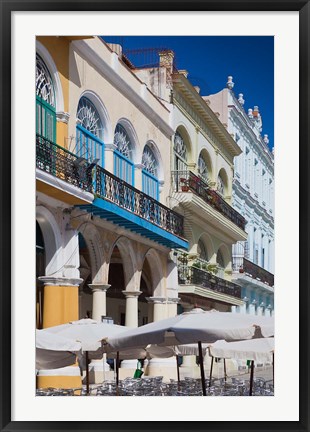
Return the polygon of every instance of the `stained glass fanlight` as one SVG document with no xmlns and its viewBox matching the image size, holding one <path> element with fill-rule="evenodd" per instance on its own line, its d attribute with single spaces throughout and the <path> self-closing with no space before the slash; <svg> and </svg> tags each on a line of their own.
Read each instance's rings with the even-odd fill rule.
<svg viewBox="0 0 310 432">
<path fill-rule="evenodd" d="M 222 178 L 219 174 L 218 176 L 217 183 L 217 192 L 221 194 L 222 195 L 224 195 L 224 183 Z"/>
<path fill-rule="evenodd" d="M 201 177 L 206 181 L 208 181 L 208 169 L 207 164 L 202 154 L 200 154 L 198 160 L 198 172 Z"/>
<path fill-rule="evenodd" d="M 179 132 L 177 132 L 175 133 L 174 142 L 174 149 L 175 153 L 179 156 L 184 160 L 188 159 L 187 158 L 187 151 L 185 143 L 182 137 Z"/>
<path fill-rule="evenodd" d="M 79 102 L 77 111 L 77 115 L 78 123 L 84 128 L 98 138 L 102 138 L 103 130 L 103 126 L 98 112 L 96 108 L 92 102 L 86 97 L 82 97 Z"/>
<path fill-rule="evenodd" d="M 129 159 L 131 159 L 132 146 L 130 138 L 124 127 L 120 124 L 117 124 L 115 131 L 114 138 L 114 144 L 115 144 L 118 151 L 124 156 Z"/>
<path fill-rule="evenodd" d="M 37 53 L 36 58 L 36 95 L 51 106 L 51 107 L 55 108 L 55 96 L 53 82 L 50 74 L 44 62 L 41 57 Z"/>
<path fill-rule="evenodd" d="M 201 239 L 199 239 L 198 244 L 198 251 L 200 258 L 206 261 L 208 261 L 208 257 L 207 250 L 204 243 Z"/>
<path fill-rule="evenodd" d="M 153 152 L 150 147 L 146 145 L 143 152 L 142 159 L 143 169 L 151 174 L 155 177 L 157 176 L 158 166 L 158 164 L 155 156 Z"/>
</svg>

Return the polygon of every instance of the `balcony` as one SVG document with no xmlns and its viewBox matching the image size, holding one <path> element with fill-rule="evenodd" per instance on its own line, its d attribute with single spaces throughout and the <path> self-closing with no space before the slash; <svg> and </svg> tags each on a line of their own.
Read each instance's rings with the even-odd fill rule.
<svg viewBox="0 0 310 432">
<path fill-rule="evenodd" d="M 170 248 L 174 247 L 187 249 L 188 243 L 184 238 L 183 217 L 127 183 L 121 180 L 98 165 L 89 164 L 86 160 L 78 157 L 74 154 L 41 136 L 37 136 L 36 143 L 36 164 L 37 168 L 55 177 L 94 195 L 95 199 L 90 204 L 79 204 L 78 207 L 88 212 L 157 242 Z"/>
<path fill-rule="evenodd" d="M 212 190 L 206 182 L 201 178 L 197 176 L 190 171 L 172 171 L 172 183 L 175 192 L 191 192 L 200 197 L 205 202 L 244 231 L 246 222 L 245 218 L 241 215 L 222 198 L 216 191 Z"/>
<path fill-rule="evenodd" d="M 218 300 L 224 303 L 234 304 L 238 305 L 241 304 L 241 286 L 217 276 L 211 271 L 206 269 L 213 266 L 201 260 L 196 260 L 193 264 L 189 264 L 186 253 L 178 255 L 178 273 L 179 293 L 189 293 L 201 295 L 209 298 Z M 197 288 L 190 291 L 186 289 L 186 286 L 193 286 Z"/>
<path fill-rule="evenodd" d="M 65 149 L 45 138 L 37 134 L 36 139 L 36 167 L 41 170 L 87 192 L 92 192 L 92 174 L 88 167 L 88 164 L 79 165 L 77 156 Z"/>
<path fill-rule="evenodd" d="M 275 286 L 274 285 L 274 275 L 263 268 L 257 265 L 245 258 L 241 257 L 233 257 L 233 270 L 250 277 L 253 279 L 263 283 L 271 287 Z"/>
</svg>

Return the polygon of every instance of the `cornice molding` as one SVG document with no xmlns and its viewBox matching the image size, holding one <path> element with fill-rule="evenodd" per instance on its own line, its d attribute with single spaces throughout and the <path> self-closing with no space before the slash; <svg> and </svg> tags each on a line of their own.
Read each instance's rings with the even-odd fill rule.
<svg viewBox="0 0 310 432">
<path fill-rule="evenodd" d="M 101 58 L 97 52 L 86 42 L 82 40 L 73 42 L 74 47 L 87 59 L 95 66 L 96 66 L 103 75 L 115 88 L 121 92 L 139 109 L 145 113 L 146 117 L 150 119 L 166 136 L 171 137 L 174 133 L 174 131 L 168 123 L 164 121 L 160 115 L 152 108 L 149 105 L 143 98 L 144 93 L 139 94 L 132 89 L 125 80 L 118 75 L 117 68 L 114 69 Z M 167 110 L 167 115 L 169 118 L 169 110 L 158 101 L 162 108 Z M 145 87 L 144 83 L 141 82 L 141 86 Z M 156 100 L 158 99 L 150 92 Z M 133 75 L 137 80 L 139 82 L 138 78 Z"/>
</svg>

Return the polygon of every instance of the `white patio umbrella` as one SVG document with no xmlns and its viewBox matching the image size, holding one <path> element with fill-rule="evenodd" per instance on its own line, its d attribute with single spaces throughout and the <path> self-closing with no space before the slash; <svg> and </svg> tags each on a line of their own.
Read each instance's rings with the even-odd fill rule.
<svg viewBox="0 0 310 432">
<path fill-rule="evenodd" d="M 230 358 L 251 360 L 250 389 L 250 397 L 252 394 L 254 375 L 254 361 L 261 362 L 274 362 L 274 338 L 258 338 L 260 339 L 255 339 L 232 342 L 227 342 L 224 340 L 220 340 L 209 346 L 209 352 L 212 358 L 210 373 L 210 381 L 211 383 L 213 359 L 216 357 L 225 359 Z"/>
<path fill-rule="evenodd" d="M 229 341 L 250 339 L 254 337 L 269 337 L 274 335 L 274 322 L 272 318 L 239 314 L 234 314 L 229 312 L 207 311 L 197 308 L 174 317 L 147 324 L 138 328 L 130 330 L 114 338 L 110 338 L 108 342 L 108 346 L 116 351 L 127 348 L 138 347 L 144 347 L 149 344 L 155 344 L 163 346 L 170 346 L 183 344 L 198 343 L 198 348 L 203 390 L 203 394 L 206 395 L 205 382 L 203 364 L 202 343 L 212 343 L 222 339 Z"/>
<path fill-rule="evenodd" d="M 98 359 L 102 358 L 104 351 L 102 341 L 113 336 L 115 336 L 128 331 L 128 327 L 121 326 L 113 324 L 109 324 L 90 319 L 82 319 L 77 321 L 73 321 L 68 323 L 44 329 L 44 331 L 52 334 L 59 335 L 80 343 L 83 352 L 85 352 L 86 358 L 86 377 L 87 393 L 89 393 L 89 373 L 88 360 L 89 358 Z"/>
<path fill-rule="evenodd" d="M 76 357 L 81 348 L 81 343 L 68 339 L 58 335 L 46 332 L 46 331 L 36 329 L 36 370 L 49 369 L 55 369 L 73 365 L 76 361 Z"/>
</svg>

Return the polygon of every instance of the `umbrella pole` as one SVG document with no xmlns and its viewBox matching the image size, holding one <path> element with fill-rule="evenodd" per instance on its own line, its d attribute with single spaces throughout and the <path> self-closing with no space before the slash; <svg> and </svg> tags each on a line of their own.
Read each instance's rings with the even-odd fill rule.
<svg viewBox="0 0 310 432">
<path fill-rule="evenodd" d="M 252 360 L 251 363 L 250 381 L 250 386 L 249 395 L 252 396 L 253 388 L 254 371 L 254 360 Z"/>
<path fill-rule="evenodd" d="M 89 360 L 88 356 L 88 352 L 87 350 L 85 354 L 86 356 L 86 390 L 88 396 L 89 394 L 89 364 L 88 360 Z"/>
<path fill-rule="evenodd" d="M 223 359 L 224 363 L 224 377 L 225 383 L 227 381 L 227 377 L 226 366 L 226 359 L 225 358 Z"/>
<path fill-rule="evenodd" d="M 202 386 L 203 396 L 206 396 L 206 389 L 205 378 L 204 369 L 203 360 L 202 349 L 202 345 L 200 341 L 198 343 L 199 356 L 199 360 L 201 375 Z"/>
<path fill-rule="evenodd" d="M 118 395 L 119 378 L 119 351 L 117 351 L 116 362 L 116 394 Z"/>
<path fill-rule="evenodd" d="M 209 388 L 211 385 L 212 376 L 213 366 L 214 358 L 212 355 L 211 362 L 210 370 L 209 383 Z"/>
<path fill-rule="evenodd" d="M 176 355 L 176 362 L 177 370 L 177 374 L 178 388 L 180 384 L 180 373 L 178 361 L 178 355 Z"/>
<path fill-rule="evenodd" d="M 272 354 L 272 366 L 273 380 L 273 387 L 274 385 L 274 351 Z"/>
</svg>

